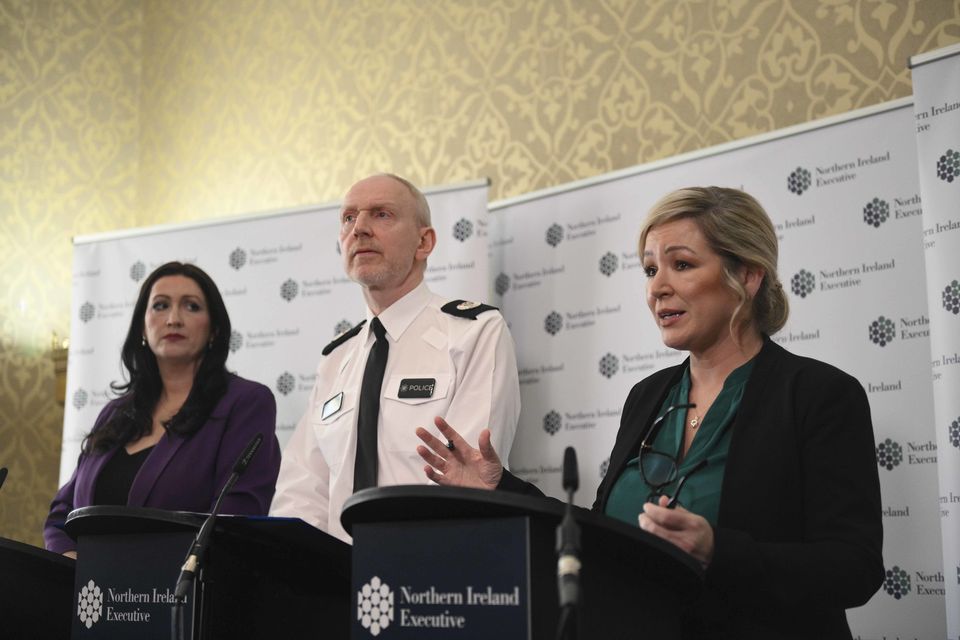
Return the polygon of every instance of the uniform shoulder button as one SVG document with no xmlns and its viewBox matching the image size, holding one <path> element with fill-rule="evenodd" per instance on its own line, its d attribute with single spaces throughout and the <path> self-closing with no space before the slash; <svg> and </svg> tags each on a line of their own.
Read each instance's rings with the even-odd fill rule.
<svg viewBox="0 0 960 640">
<path fill-rule="evenodd" d="M 497 310 L 497 307 L 490 306 L 482 303 L 463 300 L 454 300 L 442 306 L 441 310 L 446 313 L 454 316 L 476 320 L 479 315 L 487 311 Z"/>
</svg>

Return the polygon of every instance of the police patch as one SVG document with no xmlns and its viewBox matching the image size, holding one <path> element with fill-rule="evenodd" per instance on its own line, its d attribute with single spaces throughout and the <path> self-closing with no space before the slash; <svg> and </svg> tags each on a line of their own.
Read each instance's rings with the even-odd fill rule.
<svg viewBox="0 0 960 640">
<path fill-rule="evenodd" d="M 436 384 L 436 378 L 406 378 L 401 380 L 400 385 L 397 392 L 398 398 L 429 398 L 433 396 L 434 391 Z"/>
</svg>

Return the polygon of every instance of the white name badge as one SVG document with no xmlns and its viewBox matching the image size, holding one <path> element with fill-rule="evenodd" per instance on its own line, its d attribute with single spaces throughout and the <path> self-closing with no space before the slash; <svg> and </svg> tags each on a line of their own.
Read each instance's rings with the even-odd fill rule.
<svg viewBox="0 0 960 640">
<path fill-rule="evenodd" d="M 325 402 L 322 407 L 321 414 L 321 419 L 325 419 L 334 414 L 341 409 L 343 403 L 344 393 L 340 392 Z"/>
</svg>

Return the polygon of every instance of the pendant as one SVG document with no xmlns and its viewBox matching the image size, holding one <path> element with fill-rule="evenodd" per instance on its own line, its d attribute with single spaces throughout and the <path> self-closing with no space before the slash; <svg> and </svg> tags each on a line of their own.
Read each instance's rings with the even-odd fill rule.
<svg viewBox="0 0 960 640">
<path fill-rule="evenodd" d="M 700 423 L 700 419 L 699 416 L 695 415 L 690 421 L 690 425 L 693 429 L 697 429 Z"/>
</svg>

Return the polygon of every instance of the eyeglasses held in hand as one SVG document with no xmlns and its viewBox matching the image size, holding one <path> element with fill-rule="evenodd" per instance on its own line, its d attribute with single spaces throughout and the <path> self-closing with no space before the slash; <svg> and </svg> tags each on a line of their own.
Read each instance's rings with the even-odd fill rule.
<svg viewBox="0 0 960 640">
<path fill-rule="evenodd" d="M 662 489 L 677 480 L 679 463 L 676 456 L 652 449 L 652 444 L 655 440 L 665 418 L 673 411 L 683 409 L 696 408 L 696 403 L 684 403 L 668 407 L 666 411 L 654 421 L 640 445 L 639 458 L 639 467 L 642 478 L 650 486 L 652 491 L 647 501 L 655 501 L 662 493 Z M 686 474 L 681 477 L 673 496 L 667 504 L 667 508 L 675 508 L 681 490 L 686 481 L 692 474 L 706 466 L 707 460 L 703 459 Z"/>
</svg>

